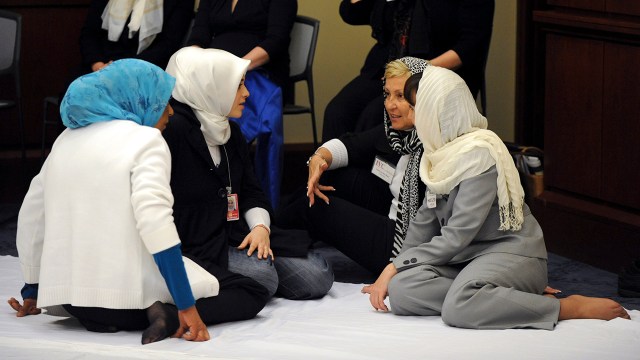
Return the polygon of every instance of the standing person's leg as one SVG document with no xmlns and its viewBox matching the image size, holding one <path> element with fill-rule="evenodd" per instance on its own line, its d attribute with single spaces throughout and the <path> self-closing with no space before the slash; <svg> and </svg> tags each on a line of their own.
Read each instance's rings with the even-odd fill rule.
<svg viewBox="0 0 640 360">
<path fill-rule="evenodd" d="M 239 250 L 233 247 L 229 247 L 228 252 L 229 261 L 228 264 L 228 270 L 234 273 L 243 275 L 256 281 L 265 287 L 268 291 L 270 297 L 272 297 L 276 292 L 279 283 L 278 274 L 273 264 L 272 259 L 258 259 L 256 250 L 251 256 L 247 256 L 247 249 Z"/>
<path fill-rule="evenodd" d="M 323 142 L 336 138 L 345 133 L 354 131 L 361 112 L 368 105 L 370 101 L 378 96 L 382 93 L 382 80 L 359 75 L 346 85 L 327 105 L 325 109 L 322 137 Z"/>
<path fill-rule="evenodd" d="M 546 260 L 503 253 L 491 253 L 477 257 L 464 267 L 454 281 L 443 305 L 442 318 L 445 323 L 452 326 L 468 328 L 491 329 L 524 328 L 553 329 L 558 320 L 560 305 L 559 300 L 541 295 L 547 283 L 547 269 Z"/>
<path fill-rule="evenodd" d="M 332 268 L 325 258 L 311 249 L 305 257 L 276 257 L 274 264 L 278 274 L 279 282 L 277 293 L 278 295 L 291 300 L 305 300 L 321 298 L 329 291 L 332 286 L 334 278 Z"/>
<path fill-rule="evenodd" d="M 442 266 L 421 265 L 399 272 L 392 278 L 388 288 L 390 306 L 393 313 L 397 315 L 406 315 L 437 316 L 441 314 L 443 303 L 453 281 L 460 271 L 457 267 L 449 266 Z"/>
</svg>

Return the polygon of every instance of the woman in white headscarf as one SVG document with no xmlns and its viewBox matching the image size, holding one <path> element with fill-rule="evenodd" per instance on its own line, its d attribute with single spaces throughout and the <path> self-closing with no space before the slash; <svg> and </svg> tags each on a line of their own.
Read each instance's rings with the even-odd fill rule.
<svg viewBox="0 0 640 360">
<path fill-rule="evenodd" d="M 624 308 L 612 300 L 573 295 L 562 299 L 541 295 L 547 283 L 547 257 L 542 230 L 523 200 L 524 195 L 516 168 L 508 151 L 497 135 L 487 129 L 487 120 L 478 111 L 474 100 L 464 81 L 452 71 L 437 67 L 427 67 L 420 82 L 415 107 L 416 130 L 425 150 L 420 165 L 420 178 L 428 186 L 424 202 L 410 226 L 401 252 L 383 271 L 374 284 L 363 288 L 363 292 L 370 294 L 370 302 L 376 310 L 388 311 L 384 300 L 388 294 L 392 313 L 400 315 L 440 315 L 446 324 L 457 327 L 487 329 L 526 328 L 553 329 L 559 320 L 578 318 L 612 319 L 617 317 L 630 318 Z"/>
<path fill-rule="evenodd" d="M 186 47 L 175 53 L 170 60 L 166 71 L 176 77 L 176 86 L 172 95 L 175 114 L 164 135 L 172 154 L 172 168 L 171 187 L 175 198 L 174 215 L 179 234 L 183 240 L 183 253 L 208 270 L 220 280 L 221 294 L 228 288 L 244 289 L 245 293 L 238 296 L 237 304 L 251 303 L 239 298 L 253 296 L 262 306 L 277 290 L 282 297 L 299 300 L 323 297 L 333 285 L 333 272 L 324 258 L 309 249 L 311 240 L 302 232 L 286 231 L 271 226 L 271 206 L 255 175 L 246 142 L 237 124 L 229 121 L 229 117 L 241 117 L 249 91 L 244 84 L 244 77 L 250 62 L 223 50 Z M 255 296 L 256 288 L 268 289 L 268 296 Z"/>
</svg>

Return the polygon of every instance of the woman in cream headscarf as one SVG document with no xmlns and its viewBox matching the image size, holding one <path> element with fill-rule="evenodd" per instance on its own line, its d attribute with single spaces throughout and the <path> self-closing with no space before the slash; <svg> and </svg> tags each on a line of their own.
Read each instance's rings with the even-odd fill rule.
<svg viewBox="0 0 640 360">
<path fill-rule="evenodd" d="M 220 282 L 221 294 L 227 289 L 237 292 L 237 298 L 226 311 L 232 311 L 251 304 L 259 311 L 269 297 L 278 291 L 280 295 L 292 299 L 310 299 L 324 296 L 333 283 L 333 273 L 324 258 L 309 250 L 310 240 L 291 231 L 283 231 L 271 226 L 271 207 L 256 178 L 246 142 L 237 124 L 229 121 L 229 117 L 240 117 L 250 90 L 244 86 L 244 77 L 250 61 L 222 50 L 187 47 L 175 53 L 170 60 L 167 72 L 176 77 L 176 86 L 173 92 L 175 114 L 164 135 L 172 154 L 172 171 L 171 184 L 175 199 L 174 214 L 185 254 L 216 276 Z M 268 294 L 258 291 L 267 287 Z"/>
<path fill-rule="evenodd" d="M 541 228 L 523 200 L 524 195 L 514 163 L 503 142 L 487 128 L 487 121 L 478 111 L 471 93 L 463 80 L 452 71 L 437 67 L 427 67 L 419 84 L 415 109 L 416 130 L 424 146 L 419 175 L 428 188 L 425 200 L 409 228 L 405 242 L 399 255 L 382 273 L 375 283 L 365 288 L 374 309 L 388 311 L 383 299 L 389 294 L 392 312 L 399 315 L 441 315 L 444 322 L 451 326 L 482 329 L 529 328 L 553 329 L 558 320 L 577 318 L 610 319 L 629 316 L 619 304 L 609 299 L 589 298 L 577 295 L 558 300 L 551 295 L 542 296 L 547 280 L 547 256 Z"/>
</svg>

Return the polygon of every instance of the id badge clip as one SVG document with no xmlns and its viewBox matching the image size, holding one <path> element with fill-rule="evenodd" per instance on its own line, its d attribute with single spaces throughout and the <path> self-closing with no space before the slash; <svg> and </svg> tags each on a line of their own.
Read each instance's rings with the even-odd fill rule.
<svg viewBox="0 0 640 360">
<path fill-rule="evenodd" d="M 238 194 L 231 193 L 230 189 L 228 188 L 227 187 L 228 192 L 227 197 L 228 206 L 227 213 L 227 221 L 235 221 L 239 220 L 240 216 L 239 215 L 239 209 Z"/>
<path fill-rule="evenodd" d="M 432 193 L 429 191 L 427 191 L 426 197 L 427 203 L 427 207 L 430 208 L 435 208 L 436 206 L 436 194 Z"/>
</svg>

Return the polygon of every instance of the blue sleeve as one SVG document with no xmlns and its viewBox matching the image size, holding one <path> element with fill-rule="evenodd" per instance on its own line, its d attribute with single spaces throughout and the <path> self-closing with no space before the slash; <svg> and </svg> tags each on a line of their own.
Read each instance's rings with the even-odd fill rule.
<svg viewBox="0 0 640 360">
<path fill-rule="evenodd" d="M 195 302 L 182 259 L 180 244 L 174 246 L 153 255 L 155 261 L 164 279 L 178 309 L 183 310 L 193 306 Z"/>
<path fill-rule="evenodd" d="M 29 284 L 25 283 L 24 287 L 21 290 L 21 295 L 23 299 L 23 300 L 28 299 L 36 299 L 37 301 L 38 289 L 38 284 Z"/>
</svg>

